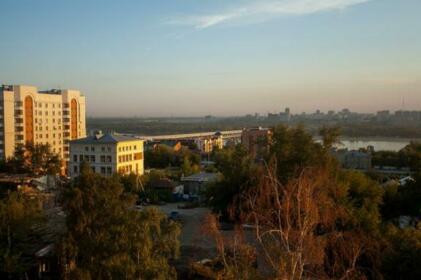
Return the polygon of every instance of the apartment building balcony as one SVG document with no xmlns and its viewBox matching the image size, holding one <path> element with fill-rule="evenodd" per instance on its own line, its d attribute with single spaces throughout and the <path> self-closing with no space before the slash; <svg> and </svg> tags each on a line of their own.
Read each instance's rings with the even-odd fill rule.
<svg viewBox="0 0 421 280">
<path fill-rule="evenodd" d="M 19 108 L 23 107 L 23 102 L 21 101 L 16 101 L 14 105 L 15 105 L 15 108 Z"/>
<path fill-rule="evenodd" d="M 22 116 L 23 114 L 23 110 L 21 109 L 15 109 L 15 116 Z"/>
<path fill-rule="evenodd" d="M 18 124 L 22 124 L 23 126 L 23 118 L 18 117 L 16 118 L 15 119 L 15 123 Z"/>
</svg>

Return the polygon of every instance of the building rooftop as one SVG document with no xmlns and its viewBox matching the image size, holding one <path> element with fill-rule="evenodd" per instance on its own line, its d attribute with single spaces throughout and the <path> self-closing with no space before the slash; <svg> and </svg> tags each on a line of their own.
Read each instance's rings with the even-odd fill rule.
<svg viewBox="0 0 421 280">
<path fill-rule="evenodd" d="M 182 178 L 181 180 L 184 182 L 188 181 L 193 182 L 206 182 L 216 180 L 219 174 L 213 173 L 199 172 L 201 173 L 194 174 L 190 176 Z"/>
<path fill-rule="evenodd" d="M 108 134 L 103 134 L 90 136 L 83 138 L 71 141 L 70 143 L 73 144 L 110 144 L 129 141 L 133 141 L 137 140 L 141 141 L 141 139 L 131 136 L 124 135 L 120 134 L 110 133 L 106 133 Z"/>
</svg>

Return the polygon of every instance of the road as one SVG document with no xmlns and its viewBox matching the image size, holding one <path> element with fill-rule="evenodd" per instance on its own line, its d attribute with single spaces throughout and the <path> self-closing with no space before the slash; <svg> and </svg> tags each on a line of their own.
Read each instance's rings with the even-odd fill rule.
<svg viewBox="0 0 421 280">
<path fill-rule="evenodd" d="M 210 210 L 206 208 L 180 209 L 178 209 L 178 205 L 182 205 L 184 203 L 171 203 L 158 207 L 161 211 L 168 215 L 173 211 L 177 211 L 179 213 L 182 226 L 182 230 L 181 234 L 180 239 L 181 246 L 187 246 L 205 248 L 213 248 L 214 244 L 207 237 L 202 234 L 202 227 L 205 216 L 210 213 Z"/>
</svg>

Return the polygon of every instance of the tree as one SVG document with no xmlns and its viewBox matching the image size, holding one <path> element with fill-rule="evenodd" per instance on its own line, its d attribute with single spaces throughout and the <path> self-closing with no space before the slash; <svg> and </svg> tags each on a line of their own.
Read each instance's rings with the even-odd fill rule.
<svg viewBox="0 0 421 280">
<path fill-rule="evenodd" d="M 390 220 L 396 218 L 400 216 L 410 216 L 417 217 L 421 216 L 421 176 L 415 175 L 415 181 L 403 185 L 399 185 L 399 183 L 387 185 L 385 188 L 384 202 L 381 208 L 383 216 L 385 220 Z"/>
<path fill-rule="evenodd" d="M 219 150 L 215 155 L 216 166 L 222 174 L 222 179 L 218 182 L 214 183 L 210 185 L 206 194 L 210 205 L 214 212 L 222 214 L 223 218 L 228 218 L 228 210 L 230 205 L 236 204 L 236 206 L 231 209 L 241 209 L 241 202 L 235 199 L 241 194 L 256 183 L 258 174 L 258 168 L 253 163 L 253 161 L 243 146 L 237 145 L 236 147 Z"/>
<path fill-rule="evenodd" d="M 200 166 L 191 162 L 189 158 L 189 157 L 185 156 L 183 162 L 181 166 L 182 174 L 185 176 L 189 176 L 193 174 L 198 173 L 200 170 Z"/>
<path fill-rule="evenodd" d="M 211 268 L 209 265 L 197 263 L 193 264 L 192 269 L 196 274 L 207 279 L 215 279 L 234 280 L 238 279 L 251 280 L 266 279 L 261 276 L 257 268 L 256 249 L 245 241 L 245 237 L 242 231 L 237 228 L 231 236 L 221 232 L 217 215 L 210 214 L 205 217 L 202 229 L 203 229 L 203 233 L 209 236 L 215 241 L 217 257 L 211 264 Z"/>
<path fill-rule="evenodd" d="M 346 218 L 347 212 L 345 207 L 337 203 L 331 192 L 338 188 L 338 184 L 332 178 L 327 170 L 319 169 L 305 169 L 299 177 L 292 178 L 285 184 L 280 181 L 277 176 L 276 166 L 270 166 L 256 189 L 252 189 L 246 195 L 245 199 L 248 203 L 249 209 L 245 212 L 244 221 L 250 221 L 255 227 L 255 234 L 266 260 L 275 276 L 280 279 L 304 279 L 308 278 L 351 279 L 361 277 L 362 271 L 358 261 L 363 254 L 363 250 L 370 243 L 357 231 L 345 230 L 337 227 L 337 222 Z"/>
<path fill-rule="evenodd" d="M 316 143 L 302 127 L 290 128 L 279 126 L 274 129 L 273 135 L 268 144 L 265 164 L 258 166 L 247 164 L 247 155 L 234 150 L 215 155 L 216 161 L 225 178 L 233 178 L 230 183 L 211 188 L 212 206 L 220 204 L 218 213 L 222 212 L 225 206 L 229 208 L 230 218 L 238 224 L 250 223 L 255 229 L 255 237 L 258 244 L 248 243 L 260 254 L 258 259 L 265 258 L 272 275 L 277 279 L 304 279 L 308 278 L 337 279 L 358 279 L 379 276 L 380 242 L 379 228 L 381 221 L 379 206 L 382 201 L 383 192 L 379 185 L 362 173 L 341 170 L 329 153 L 329 148 L 333 142 L 333 137 L 329 136 L 323 145 Z"/>
<path fill-rule="evenodd" d="M 165 168 L 171 165 L 174 161 L 174 156 L 175 158 L 174 152 L 171 147 L 164 145 L 158 145 L 153 149 L 145 151 L 145 166 L 148 168 Z"/>
<path fill-rule="evenodd" d="M 138 195 L 139 194 L 144 191 L 145 187 L 145 181 L 142 177 L 136 174 L 132 173 L 131 174 L 125 175 L 121 175 L 119 174 L 114 176 L 118 176 L 122 185 L 123 185 L 125 192 Z"/>
<path fill-rule="evenodd" d="M 72 279 L 175 279 L 175 270 L 169 265 L 168 260 L 177 257 L 179 248 L 178 236 L 180 231 L 178 224 L 168 221 L 165 215 L 154 208 L 149 208 L 141 212 L 133 209 L 134 199 L 130 194 L 124 193 L 123 187 L 117 177 L 105 178 L 93 173 L 87 166 L 82 166 L 81 176 L 75 179 L 64 195 L 64 206 L 68 231 L 61 245 L 61 254 L 64 262 L 72 265 L 71 269 L 67 276 Z"/>
<path fill-rule="evenodd" d="M 15 152 L 13 157 L 7 160 L 6 167 L 9 172 L 16 173 L 28 173 L 34 175 L 47 175 L 45 174 L 54 175 L 59 174 L 61 169 L 61 163 L 59 155 L 52 152 L 49 144 L 36 144 L 28 143 L 24 146 L 20 146 L 15 149 Z"/>
<path fill-rule="evenodd" d="M 347 203 L 340 203 L 341 200 L 346 200 L 347 192 L 340 194 L 341 186 L 328 170 L 320 169 L 305 169 L 298 177 L 290 178 L 286 184 L 282 183 L 277 176 L 276 165 L 270 165 L 254 188 L 250 188 L 241 194 L 243 208 L 239 220 L 239 224 L 247 223 L 253 227 L 253 236 L 249 236 L 246 243 L 237 232 L 230 238 L 224 237 L 215 226 L 215 219 L 206 222 L 217 245 L 218 257 L 224 268 L 220 273 L 230 279 L 327 279 L 364 279 L 367 274 L 375 273 L 376 268 L 371 258 L 373 250 L 377 249 L 375 240 L 368 234 L 357 227 L 352 228 L 344 227 L 341 222 L 350 220 L 349 215 L 354 215 L 349 211 Z M 254 253 L 262 269 L 256 270 L 246 265 L 253 261 Z M 372 265 L 370 273 L 366 273 L 367 265 Z"/>
<path fill-rule="evenodd" d="M 343 197 L 337 202 L 342 204 L 347 210 L 349 219 L 342 222 L 349 228 L 359 228 L 371 234 L 377 234 L 378 232 L 381 221 L 380 206 L 383 201 L 384 190 L 374 181 L 369 178 L 363 173 L 355 171 L 341 171 L 338 177 L 339 188 L 338 189 L 346 193 L 346 197 Z"/>
<path fill-rule="evenodd" d="M 324 147 L 328 149 L 330 149 L 334 144 L 338 143 L 341 132 L 339 127 L 330 127 L 324 126 L 320 129 L 319 133 L 322 138 L 322 142 Z"/>
<path fill-rule="evenodd" d="M 326 148 L 325 150 L 322 145 L 314 141 L 312 135 L 305 131 L 302 126 L 292 127 L 289 128 L 283 125 L 279 125 L 273 129 L 273 134 L 269 143 L 269 148 L 266 157 L 266 162 L 268 163 L 276 161 L 277 169 L 277 177 L 285 184 L 290 178 L 299 176 L 303 168 L 315 167 L 319 167 L 327 165 L 331 163 L 331 159 Z"/>
<path fill-rule="evenodd" d="M 388 240 L 388 245 L 383 253 L 383 261 L 382 268 L 386 280 L 399 279 L 421 279 L 421 229 L 411 228 L 402 230 L 390 225 L 386 232 L 386 236 Z"/>
<path fill-rule="evenodd" d="M 192 151 L 188 148 L 183 145 L 178 151 L 174 151 L 172 147 L 166 146 L 168 145 L 159 144 L 151 150 L 147 150 L 145 153 L 145 164 L 147 168 L 164 168 L 168 167 L 173 166 L 181 167 L 186 158 L 194 165 L 198 165 L 200 162 L 200 156 Z"/>
<path fill-rule="evenodd" d="M 20 277 L 29 269 L 29 264 L 25 262 L 22 255 L 29 247 L 28 240 L 29 236 L 33 233 L 33 226 L 38 223 L 41 223 L 43 219 L 42 213 L 40 205 L 36 199 L 31 199 L 18 192 L 12 192 L 7 195 L 7 197 L 0 201 L 0 267 L 1 271 L 7 273 L 9 276 Z"/>
<path fill-rule="evenodd" d="M 421 143 L 417 142 L 411 142 L 410 144 L 400 151 L 404 154 L 408 161 L 409 166 L 411 170 L 417 173 L 421 174 Z"/>
</svg>

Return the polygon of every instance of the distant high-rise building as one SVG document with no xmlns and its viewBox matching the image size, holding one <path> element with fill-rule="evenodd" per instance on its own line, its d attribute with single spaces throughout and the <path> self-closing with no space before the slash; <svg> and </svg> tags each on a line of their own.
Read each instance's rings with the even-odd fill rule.
<svg viewBox="0 0 421 280">
<path fill-rule="evenodd" d="M 86 136 L 85 98 L 78 90 L 60 90 L 38 91 L 36 87 L 19 85 L 11 86 L 4 85 L 0 87 L 0 158 L 4 160 L 13 156 L 16 147 L 27 143 L 40 144 L 49 144 L 53 152 L 59 154 L 63 159 L 67 161 L 69 157 L 69 140 L 76 139 Z"/>
<path fill-rule="evenodd" d="M 285 109 L 283 113 L 282 111 L 279 115 L 280 121 L 287 122 L 289 122 L 291 117 L 290 110 L 288 107 L 286 108 Z"/>
<path fill-rule="evenodd" d="M 389 120 L 391 117 L 390 111 L 389 110 L 385 110 L 383 111 L 378 111 L 377 114 L 377 120 L 382 121 Z"/>
</svg>

